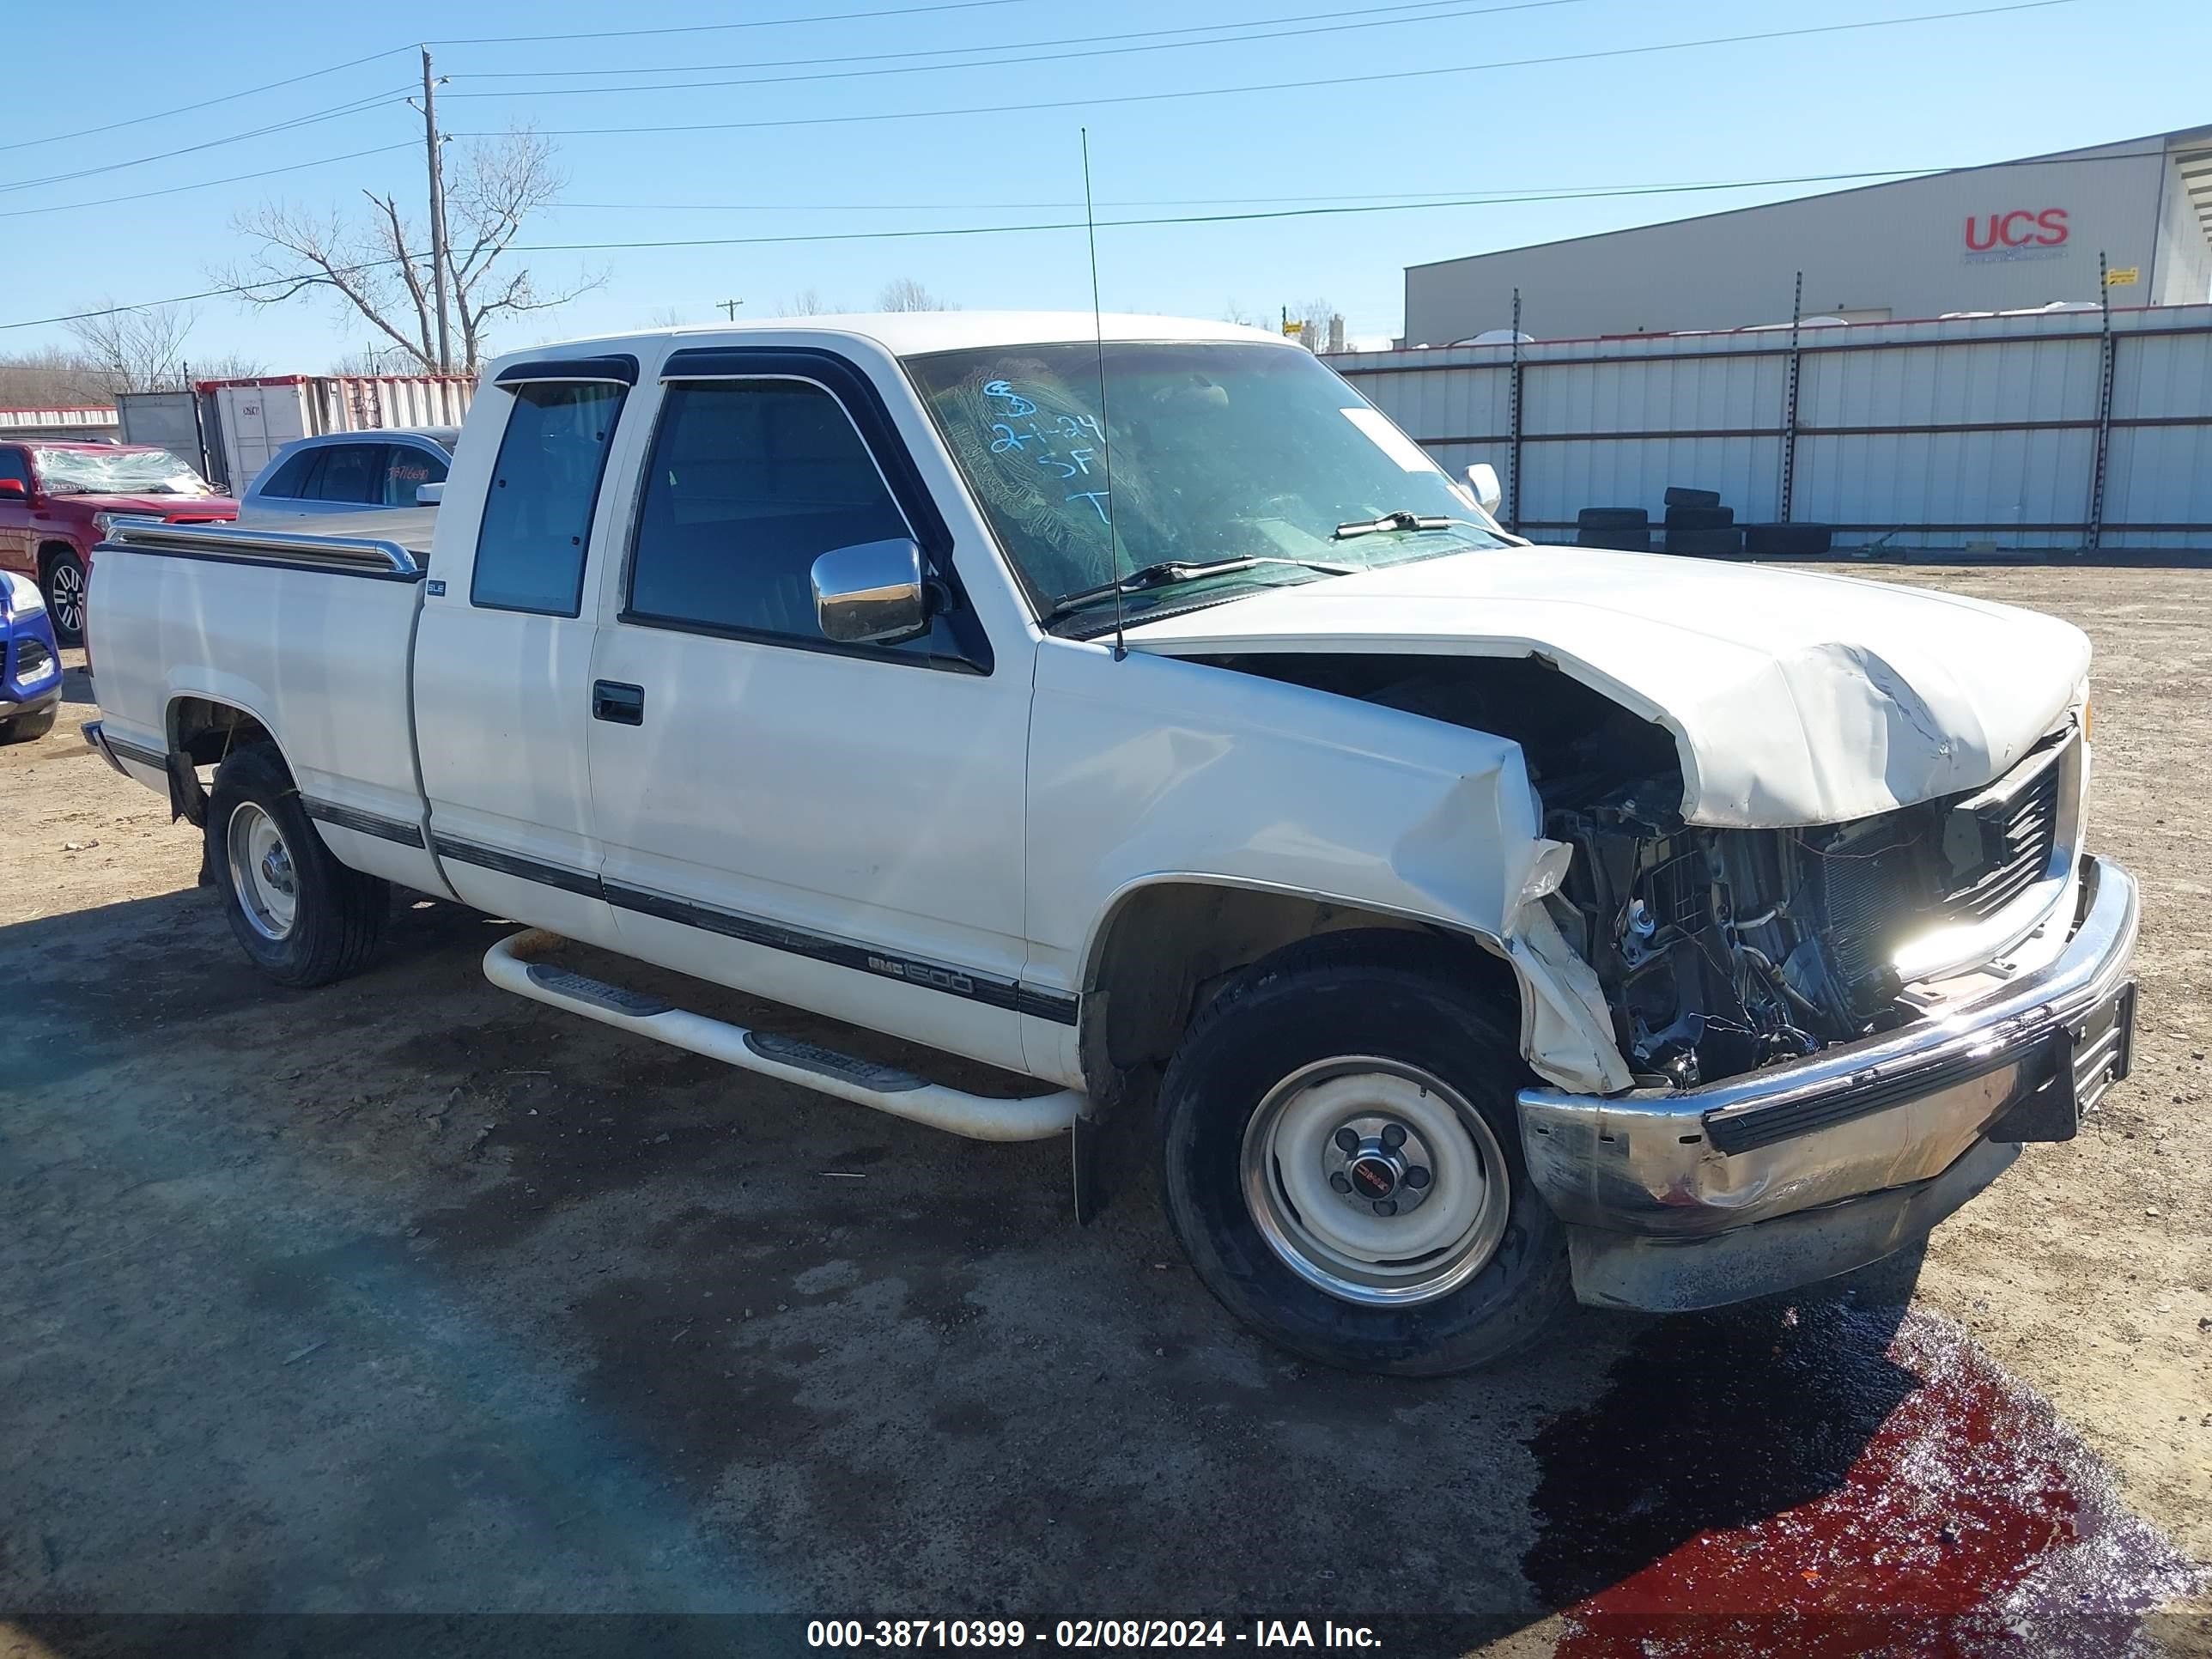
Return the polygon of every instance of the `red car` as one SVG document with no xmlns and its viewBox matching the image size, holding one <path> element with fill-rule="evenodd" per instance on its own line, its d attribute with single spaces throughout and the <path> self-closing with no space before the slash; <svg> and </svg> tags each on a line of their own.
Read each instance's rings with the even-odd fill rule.
<svg viewBox="0 0 2212 1659">
<path fill-rule="evenodd" d="M 0 568 L 32 577 L 40 583 L 59 644 L 76 645 L 83 641 L 87 583 L 93 550 L 113 518 L 152 515 L 178 523 L 235 520 L 237 501 L 217 494 L 190 465 L 166 450 L 147 447 L 41 441 L 0 444 Z"/>
</svg>

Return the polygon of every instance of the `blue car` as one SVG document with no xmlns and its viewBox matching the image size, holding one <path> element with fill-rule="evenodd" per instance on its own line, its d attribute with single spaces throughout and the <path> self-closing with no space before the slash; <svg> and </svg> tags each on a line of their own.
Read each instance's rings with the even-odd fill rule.
<svg viewBox="0 0 2212 1659">
<path fill-rule="evenodd" d="M 62 695 L 63 672 L 55 636 L 38 584 L 21 575 L 0 571 L 0 744 L 32 740 L 45 735 L 55 723 Z"/>
</svg>

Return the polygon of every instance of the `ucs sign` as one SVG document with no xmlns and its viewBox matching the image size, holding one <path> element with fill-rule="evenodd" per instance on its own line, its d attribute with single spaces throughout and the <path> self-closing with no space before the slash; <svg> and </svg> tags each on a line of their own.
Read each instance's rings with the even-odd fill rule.
<svg viewBox="0 0 2212 1659">
<path fill-rule="evenodd" d="M 2054 208 L 2039 211 L 2020 210 L 1967 217 L 1965 228 L 1965 245 L 1971 252 L 2030 246 L 2054 247 L 2064 245 L 2069 237 L 2068 210 Z"/>
</svg>

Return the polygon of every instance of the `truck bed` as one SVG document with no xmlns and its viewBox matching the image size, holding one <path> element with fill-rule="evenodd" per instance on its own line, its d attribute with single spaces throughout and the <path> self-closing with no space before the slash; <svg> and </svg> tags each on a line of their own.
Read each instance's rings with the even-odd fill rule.
<svg viewBox="0 0 2212 1659">
<path fill-rule="evenodd" d="M 94 599 L 88 605 L 90 654 L 108 744 L 120 763 L 150 787 L 167 788 L 164 759 L 191 727 L 196 698 L 244 710 L 274 734 L 310 815 L 345 863 L 427 891 L 447 890 L 428 848 L 427 812 L 417 761 L 410 681 L 428 538 L 434 514 L 402 509 L 333 519 L 333 526 L 362 521 L 366 537 L 302 533 L 258 526 L 119 524 L 96 551 Z M 203 767 L 220 755 L 194 752 Z"/>
</svg>

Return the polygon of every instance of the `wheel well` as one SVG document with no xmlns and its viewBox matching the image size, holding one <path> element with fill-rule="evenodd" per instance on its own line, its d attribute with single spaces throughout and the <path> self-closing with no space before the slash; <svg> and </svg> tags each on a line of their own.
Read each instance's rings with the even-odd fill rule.
<svg viewBox="0 0 2212 1659">
<path fill-rule="evenodd" d="M 257 717 L 236 707 L 192 696 L 173 699 L 168 711 L 170 750 L 186 754 L 194 766 L 219 764 L 232 750 L 247 743 L 263 742 L 276 746 L 273 736 Z"/>
<path fill-rule="evenodd" d="M 1158 884 L 1138 890 L 1121 903 L 1104 927 L 1087 980 L 1081 1056 L 1092 1099 L 1109 1107 L 1150 1091 L 1191 1022 L 1237 973 L 1290 945 L 1320 934 L 1352 931 L 1398 931 L 1444 938 L 1463 947 L 1471 983 L 1484 993 L 1518 997 L 1510 968 L 1479 942 L 1407 918 L 1313 897 L 1194 881 Z"/>
<path fill-rule="evenodd" d="M 67 541 L 51 540 L 40 544 L 37 554 L 38 565 L 42 577 L 46 574 L 53 559 L 58 555 L 70 554 L 82 559 L 82 556 L 74 545 Z"/>
</svg>

